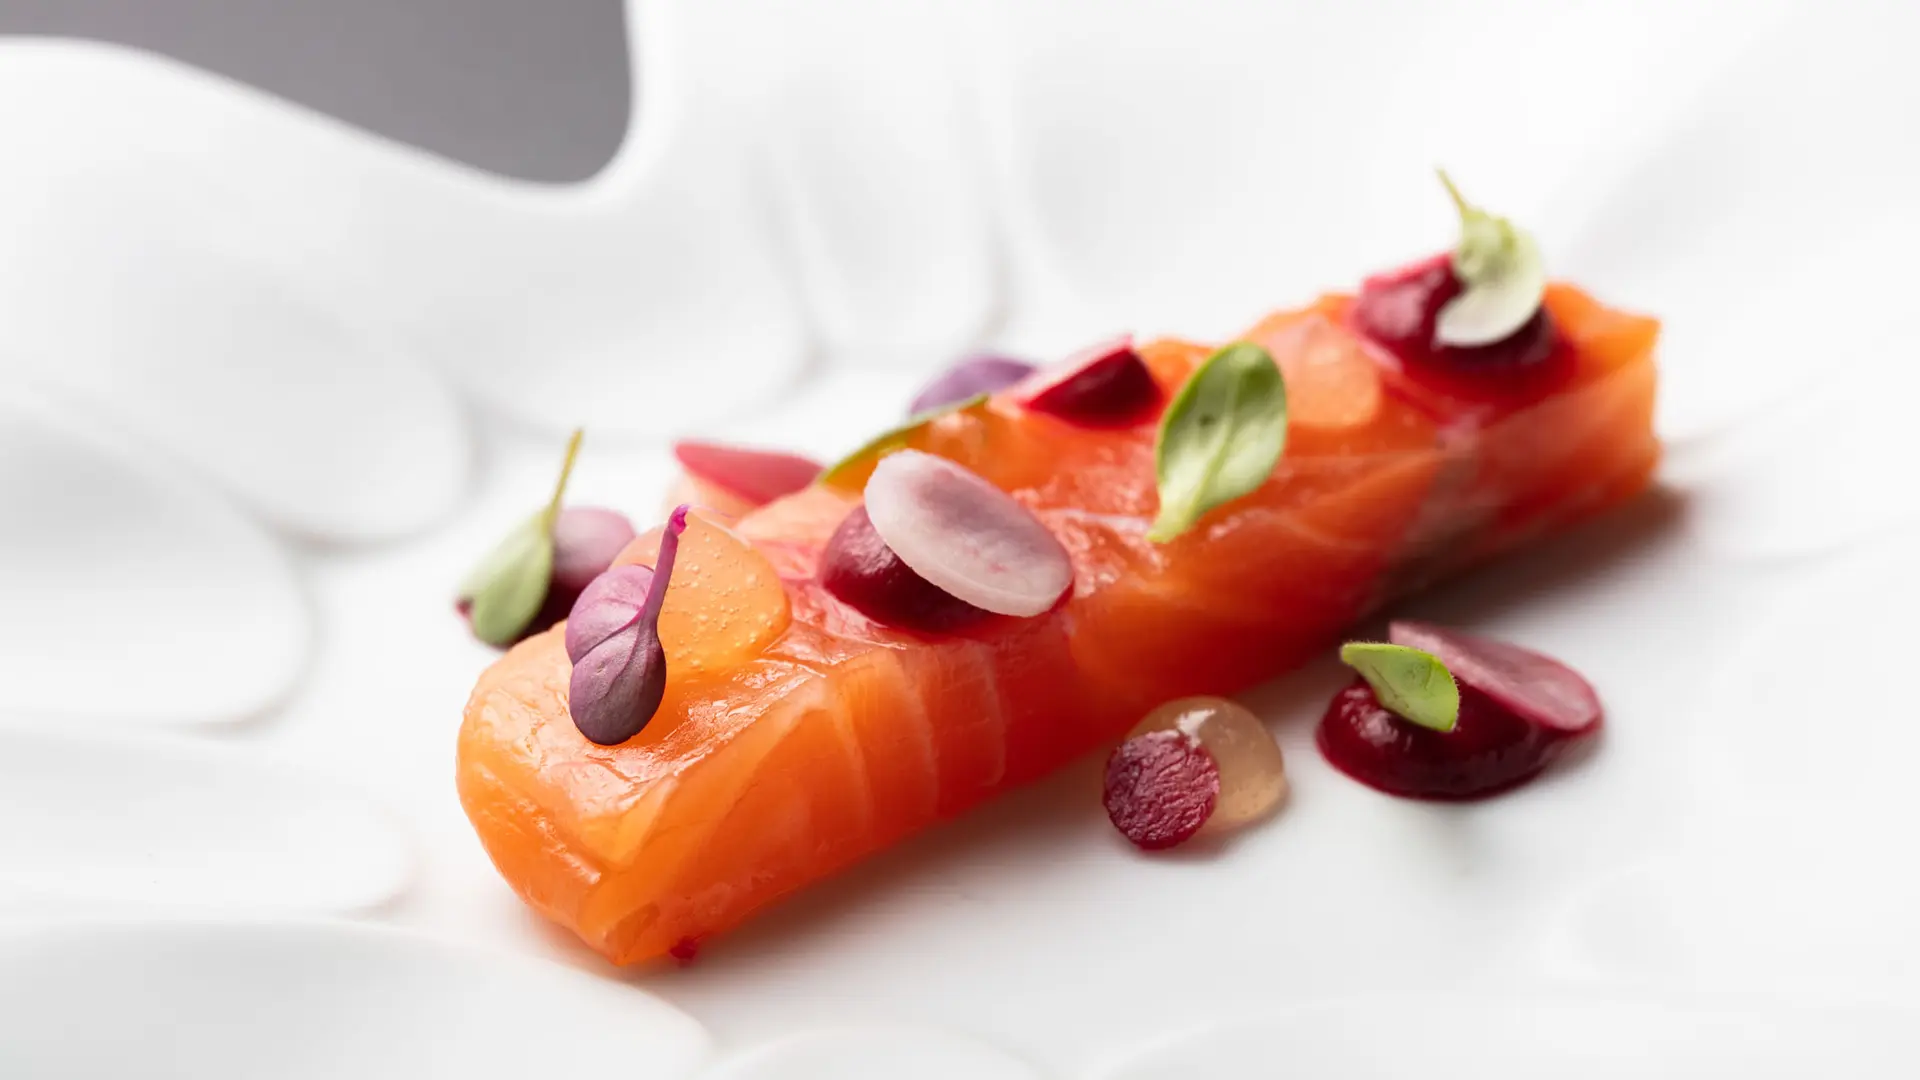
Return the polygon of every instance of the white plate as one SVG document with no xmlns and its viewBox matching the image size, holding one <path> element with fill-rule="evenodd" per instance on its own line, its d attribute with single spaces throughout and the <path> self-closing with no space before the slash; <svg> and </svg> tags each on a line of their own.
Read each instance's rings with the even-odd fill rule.
<svg viewBox="0 0 1920 1080">
<path fill-rule="evenodd" d="M 0 714 L 54 716 L 71 728 L 106 723 L 205 725 L 243 720 L 265 711 L 289 692 L 312 651 L 310 615 L 287 553 L 258 526 L 191 480 L 169 471 L 150 449 L 75 418 L 40 395 L 0 386 L 0 569 Z"/>
<path fill-rule="evenodd" d="M 227 912 L 360 912 L 370 910 L 400 894 L 409 880 L 411 855 L 405 838 L 389 815 L 346 784 L 232 749 L 196 742 L 119 734 L 94 740 L 66 731 L 71 724 L 41 721 L 33 727 L 0 724 L 0 818 L 11 825 L 0 833 L 0 913 L 55 914 L 89 910 L 161 909 Z"/>
<path fill-rule="evenodd" d="M 1739 1078 L 1743 1080 L 1793 1080 L 1828 1076 L 1862 1080 L 1896 1080 L 1920 1068 L 1920 1029 L 1912 1012 L 1870 1007 L 1788 1007 L 1761 1001 L 1706 1002 L 1654 997 L 1631 1001 L 1549 994 L 1515 998 L 1365 999 L 1242 1018 L 1174 1036 L 1097 1075 L 1097 1080 L 1173 1080 L 1226 1075 L 1254 1080 L 1323 1076 L 1355 1080 L 1520 1080 L 1531 1076 L 1573 1080 Z"/>
<path fill-rule="evenodd" d="M 319 923 L 221 925 L 159 922 L 69 926 L 27 934 L 0 934 L 0 1075 L 35 1080 L 127 1076 L 235 1080 L 247 1077 L 519 1080 L 532 1075 L 576 1075 L 613 1069 L 636 1080 L 683 1080 L 708 1053 L 708 1038 L 696 1023 L 644 994 L 538 961 L 502 956 L 372 927 Z"/>
</svg>

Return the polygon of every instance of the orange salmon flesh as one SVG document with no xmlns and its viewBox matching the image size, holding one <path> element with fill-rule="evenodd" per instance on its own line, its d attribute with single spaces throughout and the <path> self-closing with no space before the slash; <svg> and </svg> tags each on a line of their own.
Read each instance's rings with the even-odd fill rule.
<svg viewBox="0 0 1920 1080">
<path fill-rule="evenodd" d="M 640 736 L 612 748 L 588 743 L 568 717 L 569 666 L 561 626 L 521 643 L 483 673 L 467 704 L 456 757 L 459 797 L 493 863 L 522 899 L 617 964 L 645 961 L 727 930 L 785 895 L 1116 740 L 1156 703 L 1198 693 L 1232 694 L 1289 670 L 1338 641 L 1344 628 L 1407 592 L 1627 501 L 1646 486 L 1660 450 L 1652 431 L 1656 321 L 1607 309 L 1571 286 L 1553 285 L 1545 303 L 1572 361 L 1568 376 L 1538 401 L 1449 414 L 1396 389 L 1396 366 L 1347 329 L 1345 296 L 1267 318 L 1245 336 L 1271 350 L 1287 378 L 1290 416 L 1286 453 L 1263 488 L 1216 509 L 1166 545 L 1144 539 L 1157 508 L 1151 420 L 1129 430 L 1090 430 L 1020 408 L 1006 394 L 923 427 L 910 444 L 968 466 L 1035 511 L 1071 553 L 1076 579 L 1066 602 L 1034 619 L 990 617 L 951 635 L 919 635 L 878 626 L 820 590 L 813 573 L 827 537 L 858 499 L 857 491 L 817 484 L 728 523 L 696 519 L 684 539 L 659 630 L 670 668 L 666 702 Z M 1140 350 L 1168 398 L 1210 349 L 1163 340 Z M 658 532 L 636 540 L 621 560 L 652 563 Z"/>
</svg>

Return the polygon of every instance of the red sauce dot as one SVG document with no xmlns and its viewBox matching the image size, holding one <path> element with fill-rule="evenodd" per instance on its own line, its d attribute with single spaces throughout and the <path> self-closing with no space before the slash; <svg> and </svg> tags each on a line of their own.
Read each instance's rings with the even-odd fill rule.
<svg viewBox="0 0 1920 1080">
<path fill-rule="evenodd" d="M 1316 731 L 1316 741 L 1327 760 L 1346 775 L 1388 794 L 1436 800 L 1470 799 L 1498 793 L 1530 780 L 1571 744 L 1576 736 L 1529 722 L 1484 693 L 1465 683 L 1460 686 L 1461 705 L 1456 728 L 1444 733 L 1419 726 L 1386 710 L 1366 680 L 1357 678 L 1331 700 Z"/>
<path fill-rule="evenodd" d="M 672 945 L 667 954 L 683 967 L 691 965 L 698 957 L 700 946 L 698 939 L 689 936 L 681 938 Z"/>
<path fill-rule="evenodd" d="M 1174 847 L 1192 837 L 1214 812 L 1220 790 L 1219 767 L 1210 753 L 1198 742 L 1177 731 L 1158 731 L 1128 739 L 1112 752 L 1105 771 L 1104 802 L 1113 825 L 1135 845 L 1148 851 Z"/>
<path fill-rule="evenodd" d="M 1475 347 L 1446 346 L 1433 340 L 1440 310 L 1464 291 L 1454 274 L 1450 254 L 1443 253 L 1367 279 L 1351 307 L 1350 318 L 1357 332 L 1389 353 L 1402 378 L 1389 381 L 1393 389 L 1444 420 L 1452 417 L 1462 405 L 1488 405 L 1511 408 L 1538 401 L 1566 383 L 1576 371 L 1574 350 L 1561 338 L 1544 306 L 1526 323 L 1502 340 Z"/>
</svg>

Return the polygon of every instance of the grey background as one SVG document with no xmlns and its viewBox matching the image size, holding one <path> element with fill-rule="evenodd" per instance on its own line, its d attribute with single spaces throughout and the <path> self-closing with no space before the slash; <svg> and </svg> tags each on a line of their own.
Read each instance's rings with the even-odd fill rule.
<svg viewBox="0 0 1920 1080">
<path fill-rule="evenodd" d="M 590 176 L 612 156 L 625 132 L 629 105 L 629 74 L 622 0 L 0 0 L 0 33 L 94 38 L 147 48 L 256 86 L 359 126 L 473 165 L 525 179 L 568 182 Z"/>
</svg>

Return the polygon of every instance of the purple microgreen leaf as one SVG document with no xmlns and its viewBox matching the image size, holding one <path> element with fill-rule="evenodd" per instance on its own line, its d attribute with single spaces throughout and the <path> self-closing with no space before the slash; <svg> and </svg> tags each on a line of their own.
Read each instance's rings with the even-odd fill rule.
<svg viewBox="0 0 1920 1080">
<path fill-rule="evenodd" d="M 569 618 L 565 638 L 569 659 L 573 662 L 569 692 L 569 712 L 582 735 L 598 745 L 616 745 L 636 736 L 655 715 L 664 697 L 667 678 L 666 656 L 658 638 L 658 624 L 689 507 L 676 508 L 663 532 L 655 568 L 627 565 L 613 568 L 593 581 L 582 593 Z"/>
</svg>

